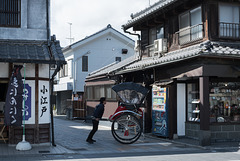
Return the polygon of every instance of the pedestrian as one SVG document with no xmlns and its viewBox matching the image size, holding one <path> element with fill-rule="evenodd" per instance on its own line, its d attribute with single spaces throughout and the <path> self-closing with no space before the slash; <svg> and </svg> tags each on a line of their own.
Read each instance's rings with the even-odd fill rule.
<svg viewBox="0 0 240 161">
<path fill-rule="evenodd" d="M 98 129 L 99 121 L 102 117 L 104 112 L 104 106 L 106 103 L 106 99 L 105 97 L 101 97 L 100 100 L 100 104 L 98 104 L 95 108 L 92 118 L 93 127 L 86 140 L 86 142 L 91 143 L 89 144 L 94 144 L 92 143 L 97 141 L 93 139 L 94 134 L 95 134 Z"/>
</svg>

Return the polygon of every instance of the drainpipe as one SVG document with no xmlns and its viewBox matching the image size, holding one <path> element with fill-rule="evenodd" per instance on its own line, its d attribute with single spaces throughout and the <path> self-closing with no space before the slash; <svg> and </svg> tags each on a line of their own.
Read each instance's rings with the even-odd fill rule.
<svg viewBox="0 0 240 161">
<path fill-rule="evenodd" d="M 56 70 L 50 79 L 50 86 L 51 90 L 50 97 L 50 107 L 51 123 L 52 139 L 52 146 L 56 146 L 54 136 L 54 128 L 53 113 L 53 104 L 52 100 L 53 94 L 53 86 L 54 78 L 57 73 Z M 50 46 L 50 30 L 49 15 L 49 7 L 50 9 L 49 4 L 50 6 L 49 0 L 46 0 L 46 19 L 47 35 L 47 40 L 49 48 Z M 50 73 L 50 69 L 51 67 L 50 66 L 52 65 L 49 65 L 49 75 Z"/>
<path fill-rule="evenodd" d="M 140 34 L 132 33 L 126 30 L 124 26 L 124 24 L 122 27 L 125 33 L 129 33 L 127 34 L 138 36 L 138 37 L 139 43 L 141 38 Z M 142 59 L 141 48 L 141 42 L 139 45 L 139 51 L 140 59 L 139 57 L 140 61 Z"/>
<path fill-rule="evenodd" d="M 49 0 L 46 0 L 46 19 L 47 33 L 47 37 L 48 45 L 50 45 L 50 29 L 49 16 L 49 10 L 50 6 L 49 8 L 50 3 L 49 5 Z"/>
</svg>

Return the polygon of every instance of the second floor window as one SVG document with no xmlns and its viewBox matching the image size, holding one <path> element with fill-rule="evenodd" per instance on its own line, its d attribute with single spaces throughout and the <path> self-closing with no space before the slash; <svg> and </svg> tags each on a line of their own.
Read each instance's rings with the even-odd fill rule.
<svg viewBox="0 0 240 161">
<path fill-rule="evenodd" d="M 197 40 L 203 38 L 203 31 L 202 16 L 201 7 L 197 7 L 197 8 L 190 10 L 184 13 L 179 16 L 179 29 L 180 27 L 179 34 L 179 43 L 182 44 L 192 41 Z"/>
<path fill-rule="evenodd" d="M 60 69 L 60 77 L 67 77 L 68 75 L 68 64 L 63 65 L 63 67 L 64 68 Z"/>
<path fill-rule="evenodd" d="M 164 29 L 163 25 L 161 25 L 156 27 L 150 28 L 149 33 L 149 45 L 154 43 L 155 40 L 158 39 L 164 38 Z"/>
<path fill-rule="evenodd" d="M 115 57 L 115 61 L 117 62 L 121 62 L 121 57 Z"/>
<path fill-rule="evenodd" d="M 83 56 L 82 59 L 82 71 L 84 72 L 88 72 L 88 56 Z"/>
<path fill-rule="evenodd" d="M 220 37 L 231 38 L 240 38 L 239 31 L 239 6 L 234 5 L 230 4 L 220 4 L 219 7 L 219 33 Z"/>
<path fill-rule="evenodd" d="M 158 26 L 156 30 L 156 35 L 158 40 L 159 39 L 164 38 L 164 29 L 163 25 L 159 26 Z"/>
<path fill-rule="evenodd" d="M 0 0 L 0 27 L 20 27 L 20 8 L 21 0 Z"/>
</svg>

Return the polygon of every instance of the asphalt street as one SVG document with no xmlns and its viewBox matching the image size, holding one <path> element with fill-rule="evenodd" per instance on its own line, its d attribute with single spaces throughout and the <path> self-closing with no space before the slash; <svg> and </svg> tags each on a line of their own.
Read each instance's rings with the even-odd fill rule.
<svg viewBox="0 0 240 161">
<path fill-rule="evenodd" d="M 204 161 L 235 161 L 240 160 L 240 153 L 239 146 L 232 146 L 232 144 L 221 144 L 221 146 L 203 147 L 198 146 L 191 142 L 187 144 L 175 141 L 166 140 L 162 138 L 157 137 L 150 134 L 146 134 L 140 137 L 138 141 L 132 144 L 122 144 L 117 142 L 113 137 L 110 129 L 111 123 L 107 121 L 100 121 L 99 131 L 95 135 L 96 143 L 90 144 L 85 141 L 91 129 L 91 123 L 87 123 L 82 120 L 67 120 L 62 116 L 54 117 L 55 139 L 56 147 L 49 146 L 43 147 L 33 147 L 32 151 L 22 152 L 16 151 L 14 147 L 0 146 L 0 151 L 4 150 L 6 155 L 0 155 L 0 161 L 80 161 L 113 161 L 154 161 Z"/>
</svg>

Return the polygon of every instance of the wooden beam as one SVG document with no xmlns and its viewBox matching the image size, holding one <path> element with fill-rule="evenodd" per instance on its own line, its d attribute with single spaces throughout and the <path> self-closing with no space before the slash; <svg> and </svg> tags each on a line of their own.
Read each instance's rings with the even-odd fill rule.
<svg viewBox="0 0 240 161">
<path fill-rule="evenodd" d="M 39 93 L 38 95 L 39 87 L 39 68 L 38 64 L 35 64 L 35 126 L 36 124 L 35 133 L 35 138 L 34 138 L 36 143 L 39 143 L 39 118 L 38 120 L 39 110 L 38 112 L 39 108 Z"/>
<path fill-rule="evenodd" d="M 209 99 L 209 77 L 199 77 L 199 87 L 200 103 L 200 130 L 210 130 L 210 121 L 209 116 L 210 118 L 209 110 L 210 112 Z"/>
</svg>

